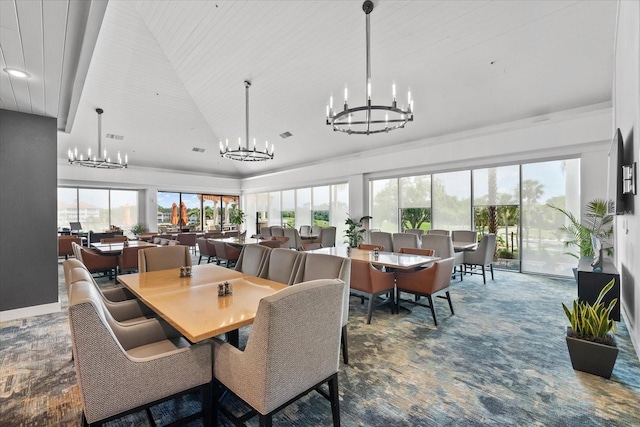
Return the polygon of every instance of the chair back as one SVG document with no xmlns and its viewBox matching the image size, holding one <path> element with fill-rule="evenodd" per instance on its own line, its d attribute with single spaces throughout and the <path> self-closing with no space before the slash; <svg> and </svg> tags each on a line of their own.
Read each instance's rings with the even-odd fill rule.
<svg viewBox="0 0 640 427">
<path fill-rule="evenodd" d="M 393 250 L 393 242 L 391 233 L 383 232 L 377 231 L 379 232 L 375 232 L 371 231 L 370 234 L 370 244 L 379 246 L 383 246 L 385 251 L 392 252 Z"/>
<path fill-rule="evenodd" d="M 81 245 L 82 241 L 80 237 L 74 236 L 58 236 L 58 256 L 63 256 L 67 257 L 69 255 L 74 255 L 72 244 L 72 242 Z"/>
<path fill-rule="evenodd" d="M 370 250 L 371 251 L 377 249 L 380 251 L 384 251 L 385 250 L 384 246 L 380 245 L 368 244 L 359 244 L 358 247 L 358 249 L 366 250 Z"/>
<path fill-rule="evenodd" d="M 195 233 L 179 233 L 177 236 L 176 240 L 178 241 L 180 245 L 190 246 L 191 247 L 195 247 L 196 243 L 197 237 Z"/>
<path fill-rule="evenodd" d="M 268 259 L 271 248 L 263 245 L 251 244 L 249 245 L 245 245 L 244 244 L 234 270 L 239 271 L 251 276 L 260 276 L 265 265 Z"/>
<path fill-rule="evenodd" d="M 417 255 L 428 256 L 433 256 L 435 251 L 432 249 L 412 248 L 408 248 L 404 247 L 400 249 L 400 253 Z"/>
<path fill-rule="evenodd" d="M 425 231 L 421 229 L 409 228 L 411 229 L 407 229 L 403 232 L 408 233 L 410 233 L 415 234 L 419 236 L 421 236 L 424 232 Z"/>
<path fill-rule="evenodd" d="M 284 236 L 284 230 L 282 227 L 278 226 L 272 226 L 271 228 L 270 226 L 271 232 L 271 236 Z"/>
<path fill-rule="evenodd" d="M 393 252 L 399 252 L 401 248 L 405 247 L 408 248 L 419 248 L 419 238 L 417 234 L 409 233 L 395 233 L 392 235 L 393 247 Z"/>
<path fill-rule="evenodd" d="M 350 275 L 350 289 L 356 290 L 370 294 L 374 293 L 372 286 L 371 276 L 370 272 L 371 264 L 367 261 L 353 259 L 351 260 Z"/>
<path fill-rule="evenodd" d="M 75 258 L 84 264 L 82 257 L 81 246 L 82 248 L 81 243 L 71 242 L 72 251 Z"/>
<path fill-rule="evenodd" d="M 477 238 L 478 232 L 469 230 L 454 230 L 452 233 L 452 240 L 458 242 L 466 242 L 477 243 Z"/>
<path fill-rule="evenodd" d="M 299 234 L 297 229 L 291 228 L 286 228 L 288 229 L 284 229 L 284 237 L 288 237 L 289 239 L 289 248 L 292 249 L 298 250 L 302 244 L 302 241 Z"/>
<path fill-rule="evenodd" d="M 213 241 L 215 248 L 216 256 L 219 261 L 223 260 L 228 263 L 238 261 L 241 250 L 236 247 L 223 241 L 215 240 Z"/>
<path fill-rule="evenodd" d="M 319 240 L 323 247 L 335 247 L 336 237 L 336 227 L 332 226 L 328 226 L 330 227 L 325 227 L 321 228 L 319 236 Z"/>
<path fill-rule="evenodd" d="M 309 225 L 303 225 L 299 227 L 301 228 L 300 229 L 299 233 L 302 235 L 307 235 L 311 234 L 311 226 Z"/>
<path fill-rule="evenodd" d="M 144 248 L 138 251 L 138 268 L 139 272 L 153 271 L 177 268 L 184 266 L 190 266 L 192 265 L 189 247 L 180 245 L 174 246 Z"/>
<path fill-rule="evenodd" d="M 454 251 L 452 241 L 450 235 L 438 234 L 430 234 L 424 234 L 421 238 L 422 242 L 421 247 L 424 249 L 430 249 L 434 250 L 434 255 L 441 258 L 448 258 L 454 256 Z"/>
<path fill-rule="evenodd" d="M 272 236 L 271 232 L 271 228 L 267 227 L 263 227 L 261 228 L 260 229 L 260 235 L 264 237 L 270 237 Z"/>
<path fill-rule="evenodd" d="M 272 240 L 276 240 L 280 242 L 280 247 L 285 248 L 289 248 L 289 241 L 290 241 L 289 237 L 281 236 L 274 236 L 273 235 Z"/>
<path fill-rule="evenodd" d="M 124 242 L 130 240 L 125 236 L 113 236 L 115 237 L 101 238 L 99 243 L 103 244 Z"/>
<path fill-rule="evenodd" d="M 264 241 L 260 241 L 259 244 L 260 245 L 272 248 L 280 248 L 281 246 L 281 242 L 278 240 L 262 240 Z M 287 245 L 288 247 L 288 242 Z"/>
<path fill-rule="evenodd" d="M 307 244 L 303 244 L 300 248 L 301 251 L 309 251 L 319 249 L 323 247 L 325 247 L 320 243 L 309 243 Z"/>
<path fill-rule="evenodd" d="M 318 235 L 319 235 L 322 228 L 323 227 L 317 226 L 312 226 L 311 229 L 311 234 Z"/>
<path fill-rule="evenodd" d="M 118 257 L 118 267 L 121 272 L 129 271 L 138 269 L 138 251 L 144 248 L 140 247 L 135 247 L 127 246 L 129 247 L 124 247 L 121 253 Z"/>
<path fill-rule="evenodd" d="M 262 272 L 261 277 L 281 283 L 292 285 L 299 266 L 305 257 L 304 253 L 282 248 L 274 248 L 270 253 L 265 269 Z"/>
<path fill-rule="evenodd" d="M 436 229 L 432 229 L 427 231 L 427 234 L 432 234 L 445 235 L 449 236 L 451 231 L 447 230 Z"/>
<path fill-rule="evenodd" d="M 249 372 L 241 372 L 249 378 L 260 378 L 261 387 L 256 384 L 240 397 L 260 413 L 270 413 L 300 394 L 338 372 L 339 366 L 341 328 L 341 315 L 340 308 L 343 304 L 345 284 L 337 279 L 307 282 L 284 289 L 262 299 L 259 304 L 254 323 L 251 329 L 244 352 L 242 366 L 251 367 Z M 223 383 L 233 383 L 234 370 L 214 365 L 214 375 Z"/>
<path fill-rule="evenodd" d="M 483 265 L 487 265 L 492 264 L 494 255 L 496 248 L 496 235 L 491 233 L 484 235 L 478 247 L 475 251 L 464 251 L 464 262 L 468 264 Z"/>
<path fill-rule="evenodd" d="M 199 251 L 200 255 L 203 256 L 211 256 L 209 253 L 207 243 L 207 239 L 205 238 L 197 238 L 196 241 Z"/>
</svg>

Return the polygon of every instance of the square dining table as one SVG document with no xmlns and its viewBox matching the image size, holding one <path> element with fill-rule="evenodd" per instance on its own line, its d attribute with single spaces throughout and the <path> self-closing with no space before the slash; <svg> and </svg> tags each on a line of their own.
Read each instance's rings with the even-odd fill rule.
<svg viewBox="0 0 640 427">
<path fill-rule="evenodd" d="M 421 266 L 430 264 L 440 259 L 439 257 L 380 251 L 377 257 L 373 251 L 354 248 L 349 250 L 344 246 L 328 247 L 307 251 L 311 253 L 328 254 L 333 255 L 370 262 L 374 266 L 405 270 L 411 270 Z"/>
<path fill-rule="evenodd" d="M 192 342 L 197 342 L 225 333 L 232 344 L 237 345 L 239 328 L 253 323 L 261 299 L 287 287 L 285 284 L 247 275 L 237 271 L 213 264 L 193 265 L 191 277 L 181 277 L 179 268 L 118 276 L 118 280 L 144 303 Z M 218 285 L 227 281 L 231 286 L 232 293 L 228 295 L 218 296 Z"/>
</svg>

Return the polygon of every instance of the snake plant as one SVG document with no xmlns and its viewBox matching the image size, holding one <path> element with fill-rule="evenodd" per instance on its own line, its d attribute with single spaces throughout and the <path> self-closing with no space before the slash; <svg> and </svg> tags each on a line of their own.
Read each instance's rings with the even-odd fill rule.
<svg viewBox="0 0 640 427">
<path fill-rule="evenodd" d="M 601 291 L 596 301 L 592 304 L 582 301 L 574 300 L 571 311 L 563 302 L 562 304 L 564 311 L 577 338 L 592 341 L 604 343 L 610 343 L 606 336 L 615 328 L 615 322 L 609 318 L 610 313 L 617 303 L 617 298 L 613 299 L 606 308 L 602 301 L 607 292 L 614 286 L 615 280 L 612 279 Z"/>
</svg>

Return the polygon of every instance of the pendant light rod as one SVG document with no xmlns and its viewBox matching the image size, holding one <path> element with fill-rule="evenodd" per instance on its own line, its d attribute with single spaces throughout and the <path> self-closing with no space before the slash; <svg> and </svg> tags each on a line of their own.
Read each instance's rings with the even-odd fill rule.
<svg viewBox="0 0 640 427">
<path fill-rule="evenodd" d="M 251 82 L 247 80 L 244 81 L 245 85 L 245 99 L 246 109 L 245 107 L 246 115 L 246 121 L 245 125 L 246 137 L 246 142 L 245 144 L 248 151 L 249 147 L 249 89 L 251 85 Z"/>
<path fill-rule="evenodd" d="M 98 115 L 98 156 L 102 155 L 102 141 L 101 137 L 102 133 L 102 115 L 104 111 L 103 109 L 99 108 L 95 110 Z"/>
</svg>

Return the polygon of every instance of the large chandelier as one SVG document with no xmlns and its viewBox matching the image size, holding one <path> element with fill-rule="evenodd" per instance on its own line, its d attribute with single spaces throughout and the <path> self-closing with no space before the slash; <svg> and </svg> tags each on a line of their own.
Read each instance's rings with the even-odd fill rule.
<svg viewBox="0 0 640 427">
<path fill-rule="evenodd" d="M 366 90 L 367 96 L 366 105 L 349 108 L 348 103 L 348 90 L 346 85 L 344 91 L 344 107 L 342 111 L 336 113 L 333 108 L 333 96 L 330 97 L 329 104 L 326 109 L 326 124 L 332 126 L 334 131 L 339 131 L 349 134 L 370 134 L 386 132 L 404 127 L 407 122 L 413 121 L 413 100 L 409 89 L 408 93 L 406 110 L 398 107 L 396 99 L 396 89 L 395 82 L 392 86 L 392 95 L 393 99 L 390 106 L 378 105 L 372 105 L 371 96 L 370 36 L 370 14 L 375 6 L 372 1 L 368 0 L 363 3 L 362 8 L 366 16 Z"/>
<path fill-rule="evenodd" d="M 102 135 L 102 115 L 104 111 L 98 107 L 95 111 L 98 115 L 98 148 L 97 155 L 103 154 L 102 158 L 96 156 L 94 153 L 93 157 L 90 146 L 87 151 L 87 157 L 85 158 L 83 153 L 78 153 L 77 147 L 68 150 L 68 160 L 70 163 L 87 167 L 102 169 L 122 169 L 128 167 L 128 157 L 125 153 L 124 162 L 119 151 L 117 153 L 117 157 L 113 162 L 108 155 L 106 149 L 102 151 L 101 143 Z"/>
<path fill-rule="evenodd" d="M 253 148 L 250 148 L 249 143 L 249 89 L 251 85 L 250 81 L 246 80 L 244 81 L 245 87 L 246 121 L 245 126 L 245 144 L 243 147 L 241 137 L 238 138 L 238 147 L 236 148 L 230 147 L 228 139 L 225 140 L 225 145 L 220 139 L 220 153 L 221 157 L 239 161 L 252 162 L 269 160 L 274 158 L 274 148 L 272 143 L 271 148 L 269 152 L 268 141 L 266 141 L 264 150 L 256 148 L 256 138 L 253 139 Z"/>
</svg>

